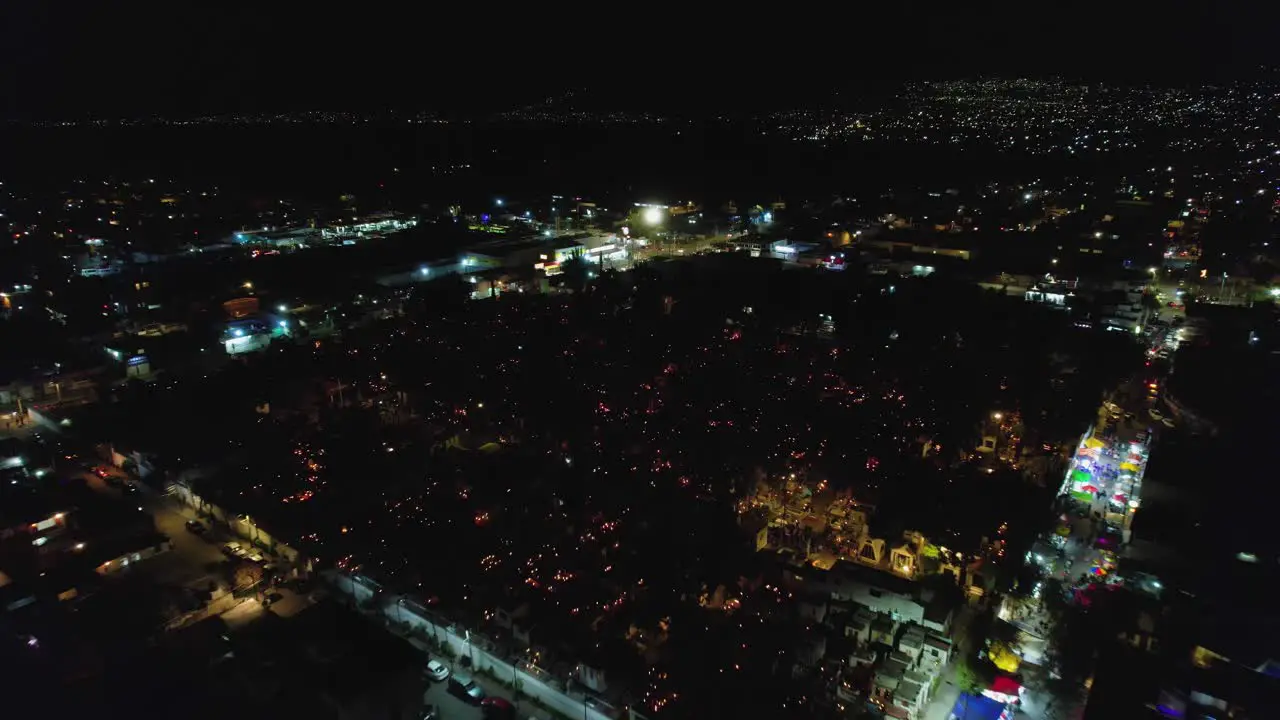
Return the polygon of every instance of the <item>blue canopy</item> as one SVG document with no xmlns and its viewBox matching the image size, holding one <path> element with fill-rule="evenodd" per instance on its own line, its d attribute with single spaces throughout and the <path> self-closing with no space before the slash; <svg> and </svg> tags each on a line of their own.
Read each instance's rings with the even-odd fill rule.
<svg viewBox="0 0 1280 720">
<path fill-rule="evenodd" d="M 991 698 L 978 695 L 964 694 L 960 695 L 950 715 L 957 720 L 1000 720 L 1006 709 L 1006 705 Z"/>
</svg>

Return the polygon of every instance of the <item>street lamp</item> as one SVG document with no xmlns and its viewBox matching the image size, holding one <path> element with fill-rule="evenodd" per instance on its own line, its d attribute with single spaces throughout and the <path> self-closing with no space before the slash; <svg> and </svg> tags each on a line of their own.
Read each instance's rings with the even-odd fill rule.
<svg viewBox="0 0 1280 720">
<path fill-rule="evenodd" d="M 646 223 L 650 225 L 657 225 L 661 223 L 663 218 L 663 213 L 661 209 L 656 207 L 647 207 L 643 213 L 643 218 Z"/>
</svg>

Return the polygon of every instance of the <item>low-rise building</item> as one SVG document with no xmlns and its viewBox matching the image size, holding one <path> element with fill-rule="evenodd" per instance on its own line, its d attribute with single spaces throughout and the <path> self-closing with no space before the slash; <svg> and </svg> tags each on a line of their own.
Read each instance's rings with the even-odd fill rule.
<svg viewBox="0 0 1280 720">
<path fill-rule="evenodd" d="M 891 618 L 883 615 L 879 615 L 872 621 L 870 629 L 870 641 L 876 643 L 880 643 L 888 646 L 892 646 L 897 629 L 898 623 Z"/>
<path fill-rule="evenodd" d="M 919 682 L 904 676 L 897 686 L 892 698 L 892 704 L 905 710 L 907 720 L 915 720 L 920 717 L 928 700 L 928 684 Z M 914 673 L 907 673 L 913 675 L 918 675 Z"/>
<path fill-rule="evenodd" d="M 951 660 L 952 644 L 947 638 L 931 634 L 925 638 L 921 653 L 921 665 L 927 667 L 931 665 L 940 668 Z"/>
<path fill-rule="evenodd" d="M 871 695 L 873 699 L 886 706 L 891 704 L 894 697 L 903 680 L 904 675 L 908 669 L 909 663 L 898 657 L 891 656 L 876 670 L 872 685 Z"/>
<path fill-rule="evenodd" d="M 172 541 L 160 533 L 151 533 L 133 538 L 110 542 L 97 549 L 95 560 L 102 560 L 95 566 L 94 571 L 101 575 L 107 575 L 127 569 L 131 564 L 135 564 L 172 550 Z"/>
<path fill-rule="evenodd" d="M 864 607 L 860 607 L 848 620 L 845 627 L 845 635 L 854 639 L 859 646 L 864 645 L 870 641 L 870 632 L 871 625 L 875 618 L 875 613 Z"/>
<path fill-rule="evenodd" d="M 912 659 L 913 665 L 917 663 L 921 656 L 925 638 L 925 632 L 923 628 L 916 625 L 911 625 L 906 630 L 898 642 L 897 650 L 908 656 Z"/>
</svg>

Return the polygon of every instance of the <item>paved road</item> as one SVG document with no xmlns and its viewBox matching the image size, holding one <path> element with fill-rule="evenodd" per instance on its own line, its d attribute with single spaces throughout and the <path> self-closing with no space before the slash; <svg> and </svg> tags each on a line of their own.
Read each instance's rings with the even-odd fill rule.
<svg viewBox="0 0 1280 720">
<path fill-rule="evenodd" d="M 144 569 L 162 582 L 175 585 L 187 585 L 215 580 L 217 575 L 214 566 L 226 560 L 216 546 L 188 531 L 184 524 L 189 518 L 165 498 L 140 490 L 128 495 L 118 488 L 108 484 L 101 478 L 89 471 L 75 474 L 96 492 L 115 498 L 133 500 L 154 518 L 157 531 L 168 537 L 172 544 L 172 552 L 147 560 Z M 128 478 L 125 474 L 113 468 L 106 468 L 110 474 L 123 479 Z"/>
<path fill-rule="evenodd" d="M 185 522 L 190 518 L 162 497 L 145 500 L 144 505 L 154 518 L 158 531 L 169 537 L 173 545 L 172 557 L 192 573 L 210 574 L 214 566 L 223 562 L 226 558 L 214 543 L 192 533 L 186 529 Z"/>
<path fill-rule="evenodd" d="M 960 694 L 960 688 L 955 684 L 957 661 L 953 660 L 944 670 L 937 690 L 933 698 L 925 708 L 921 716 L 922 720 L 947 720 Z"/>
<path fill-rule="evenodd" d="M 227 559 L 220 550 L 227 538 L 214 529 L 201 536 L 197 536 L 186 530 L 185 524 L 188 520 L 197 519 L 195 511 L 166 497 L 157 497 L 146 506 L 155 518 L 158 529 L 174 540 L 174 556 L 181 559 L 182 564 L 189 568 L 209 568 L 214 563 L 221 563 Z M 258 606 L 258 613 L 265 611 L 284 617 L 293 615 L 315 603 L 309 595 L 299 594 L 286 587 L 276 587 L 271 590 L 279 596 L 268 608 L 263 608 L 258 599 L 251 597 L 250 602 Z M 245 613 L 250 612 L 242 607 L 239 612 Z M 208 526 L 207 521 L 200 521 Z"/>
</svg>

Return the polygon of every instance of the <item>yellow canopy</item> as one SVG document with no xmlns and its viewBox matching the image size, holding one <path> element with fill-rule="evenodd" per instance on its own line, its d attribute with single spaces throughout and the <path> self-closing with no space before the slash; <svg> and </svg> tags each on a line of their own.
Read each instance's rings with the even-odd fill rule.
<svg viewBox="0 0 1280 720">
<path fill-rule="evenodd" d="M 1105 444 L 1104 442 L 1096 438 L 1091 438 L 1085 441 L 1085 447 L 1095 449 L 1101 449 Z"/>
<path fill-rule="evenodd" d="M 1131 472 L 1136 472 L 1140 469 L 1134 463 L 1125 462 L 1120 465 L 1120 469 Z"/>
</svg>

